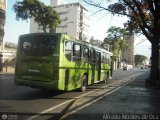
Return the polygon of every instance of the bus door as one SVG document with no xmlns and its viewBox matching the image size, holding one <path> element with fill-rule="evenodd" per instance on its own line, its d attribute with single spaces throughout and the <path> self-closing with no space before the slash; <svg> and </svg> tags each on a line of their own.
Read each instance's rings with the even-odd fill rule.
<svg viewBox="0 0 160 120">
<path fill-rule="evenodd" d="M 93 83 L 98 80 L 95 79 L 97 79 L 96 74 L 96 61 L 95 56 L 96 58 L 96 54 L 95 50 L 91 49 L 90 50 L 90 58 L 91 72 L 91 83 Z"/>
<path fill-rule="evenodd" d="M 100 82 L 101 74 L 101 53 L 99 52 L 97 52 L 97 65 L 98 75 L 98 79 Z"/>
</svg>

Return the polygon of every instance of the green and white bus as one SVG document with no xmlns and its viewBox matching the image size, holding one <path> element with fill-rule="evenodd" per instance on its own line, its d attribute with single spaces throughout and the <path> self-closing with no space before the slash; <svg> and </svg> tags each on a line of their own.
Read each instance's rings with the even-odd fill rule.
<svg viewBox="0 0 160 120">
<path fill-rule="evenodd" d="M 110 65 L 112 53 L 101 48 L 96 47 L 86 42 L 80 41 L 63 34 L 57 33 L 35 33 L 22 35 L 19 38 L 17 51 L 16 64 L 15 75 L 14 80 L 16 85 L 23 86 L 28 86 L 36 88 L 52 89 L 68 91 L 79 88 L 80 88 L 82 92 L 86 90 L 86 86 L 97 82 L 107 80 L 110 76 Z"/>
</svg>

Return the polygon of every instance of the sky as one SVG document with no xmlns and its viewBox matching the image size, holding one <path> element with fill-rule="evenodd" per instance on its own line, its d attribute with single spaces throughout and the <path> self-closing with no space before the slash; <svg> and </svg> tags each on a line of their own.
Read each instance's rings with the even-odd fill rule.
<svg viewBox="0 0 160 120">
<path fill-rule="evenodd" d="M 95 38 L 93 39 L 98 39 L 103 41 L 107 34 L 106 32 L 108 28 L 109 28 L 112 26 L 123 27 L 123 23 L 126 22 L 127 18 L 120 16 L 114 16 L 110 14 L 105 11 L 101 12 L 97 12 L 99 13 L 93 15 L 94 12 L 98 10 L 92 7 L 88 6 L 87 7 L 84 3 L 80 3 L 89 10 L 90 14 L 90 36 L 92 36 Z M 12 42 L 17 44 L 19 35 L 29 33 L 29 20 L 27 21 L 23 21 L 21 20 L 17 21 L 16 18 L 15 14 L 13 10 L 13 4 L 17 1 L 15 0 L 8 0 L 7 6 L 6 17 L 5 32 L 4 41 Z M 147 56 L 149 59 L 150 55 L 150 44 L 147 40 L 143 41 L 145 42 L 139 43 L 145 39 L 143 36 L 135 36 L 135 48 L 134 52 L 135 54 L 139 54 Z M 64 0 L 68 3 L 72 3 L 77 2 L 80 0 Z M 48 5 L 50 4 L 50 0 L 39 0 L 41 1 Z"/>
</svg>

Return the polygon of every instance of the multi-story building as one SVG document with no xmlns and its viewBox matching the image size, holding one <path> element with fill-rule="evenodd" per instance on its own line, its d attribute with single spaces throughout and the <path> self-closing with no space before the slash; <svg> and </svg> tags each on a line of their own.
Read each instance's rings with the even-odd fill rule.
<svg viewBox="0 0 160 120">
<path fill-rule="evenodd" d="M 64 4 L 65 2 L 62 0 L 51 0 L 51 5 L 56 11 L 60 17 L 61 21 L 61 23 L 56 29 L 56 33 L 63 33 L 68 35 L 72 37 L 77 39 L 86 40 L 88 38 L 89 34 L 89 14 L 87 9 L 82 6 L 82 5 L 78 3 L 74 3 Z M 43 32 L 42 28 L 35 23 L 33 19 L 31 19 L 30 30 L 31 33 L 42 32 Z M 47 31 L 49 31 L 48 29 Z"/>
<path fill-rule="evenodd" d="M 65 1 L 63 0 L 50 0 L 50 5 L 52 6 L 56 6 L 65 4 Z"/>
<path fill-rule="evenodd" d="M 127 64 L 134 65 L 134 34 L 128 36 L 124 36 L 124 39 L 128 45 L 129 46 L 128 49 L 123 52 L 122 53 L 121 59 L 122 61 L 123 62 Z"/>
<path fill-rule="evenodd" d="M 2 53 L 4 48 L 4 44 L 2 43 L 4 43 L 3 39 L 4 35 L 4 31 L 5 17 L 6 4 L 6 0 L 0 0 L 0 73 L 2 71 L 3 67 L 2 68 L 3 64 L 3 57 L 4 57 Z"/>
<path fill-rule="evenodd" d="M 90 39 L 90 44 L 97 46 L 101 46 L 102 42 L 103 41 L 97 40 L 96 40 L 93 38 Z"/>
<path fill-rule="evenodd" d="M 5 14 L 6 6 L 6 0 L 0 0 L 0 51 L 4 49 L 4 43 L 3 45 L 4 40 L 3 42 L 4 32 L 4 28 L 5 20 L 5 16 L 6 12 Z"/>
</svg>

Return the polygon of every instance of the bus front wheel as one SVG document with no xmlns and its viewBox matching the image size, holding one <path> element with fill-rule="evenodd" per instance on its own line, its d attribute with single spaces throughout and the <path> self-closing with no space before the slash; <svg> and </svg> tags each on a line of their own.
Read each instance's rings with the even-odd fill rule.
<svg viewBox="0 0 160 120">
<path fill-rule="evenodd" d="M 86 91 L 87 81 L 87 76 L 85 74 L 82 78 L 81 83 L 81 92 L 85 92 Z"/>
</svg>

